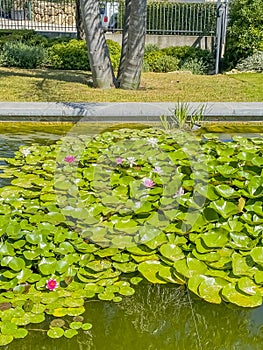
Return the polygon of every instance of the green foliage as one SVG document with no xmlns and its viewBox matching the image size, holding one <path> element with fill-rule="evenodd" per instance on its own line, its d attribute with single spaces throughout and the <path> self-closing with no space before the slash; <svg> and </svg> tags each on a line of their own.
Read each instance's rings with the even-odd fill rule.
<svg viewBox="0 0 263 350">
<path fill-rule="evenodd" d="M 12 42 L 14 41 L 19 42 L 23 42 L 25 43 L 30 40 L 36 36 L 38 36 L 34 30 L 2 30 L 4 29 L 0 30 L 0 48 L 7 42 Z"/>
<path fill-rule="evenodd" d="M 188 60 L 187 58 L 181 66 L 180 69 L 184 71 L 189 71 L 193 74 L 197 74 L 199 75 L 206 74 L 208 71 L 207 65 L 204 63 L 202 59 L 193 58 L 189 58 Z"/>
<path fill-rule="evenodd" d="M 45 64 L 47 57 L 47 53 L 45 49 L 39 46 L 30 46 L 21 42 L 7 42 L 3 45 L 0 57 L 0 65 L 10 67 L 17 67 L 22 68 L 31 69 L 43 66 Z"/>
<path fill-rule="evenodd" d="M 86 44 L 83 40 L 73 39 L 67 42 L 57 43 L 50 47 L 49 52 L 49 63 L 51 67 L 56 69 L 60 69 L 89 70 L 90 68 Z"/>
<path fill-rule="evenodd" d="M 205 74 L 212 70 L 214 66 L 214 62 L 212 53 L 208 50 L 205 50 L 198 48 L 187 46 L 179 46 L 177 47 L 170 47 L 162 49 L 165 54 L 170 55 L 179 59 L 179 67 L 183 70 L 190 70 L 194 74 Z"/>
<path fill-rule="evenodd" d="M 263 30 L 262 26 L 263 10 L 263 2 L 260 0 L 232 0 L 230 3 L 230 21 L 228 26 L 226 47 L 225 60 L 225 65 L 232 68 L 241 60 L 255 53 L 262 46 L 263 40 Z"/>
<path fill-rule="evenodd" d="M 144 54 L 148 54 L 149 52 L 158 51 L 161 49 L 155 44 L 147 44 L 145 45 Z"/>
<path fill-rule="evenodd" d="M 190 111 L 189 105 L 186 103 L 180 103 L 178 102 L 174 109 L 170 109 L 171 115 L 169 116 L 162 116 L 160 117 L 162 125 L 166 131 L 174 132 L 175 129 L 188 130 L 193 130 L 194 126 L 199 126 L 200 128 L 200 122 L 202 121 L 205 108 L 205 107 L 206 106 L 202 105 L 200 107 L 195 110 Z"/>
<path fill-rule="evenodd" d="M 147 65 L 148 71 L 159 72 L 169 72 L 173 71 L 178 70 L 178 66 L 179 60 L 175 57 L 169 56 L 159 50 L 160 51 L 151 51 L 145 54 L 145 60 Z"/>
<path fill-rule="evenodd" d="M 263 51 L 257 51 L 252 55 L 242 60 L 236 65 L 236 69 L 239 71 L 244 72 L 254 71 L 255 72 L 263 72 Z"/>
<path fill-rule="evenodd" d="M 130 296 L 135 292 L 131 284 L 137 284 L 143 278 L 152 283 L 164 284 L 170 283 L 187 285 L 191 291 L 206 301 L 219 304 L 223 301 L 245 307 L 254 307 L 262 304 L 263 268 L 262 228 L 263 218 L 262 202 L 263 198 L 262 160 L 263 138 L 233 136 L 232 142 L 223 142 L 217 136 L 209 134 L 199 137 L 195 134 L 174 130 L 167 131 L 159 128 L 139 129 L 123 129 L 104 132 L 91 139 L 88 135 L 66 137 L 55 144 L 22 146 L 13 157 L 2 160 L 0 177 L 9 180 L 9 184 L 0 189 L 0 264 L 2 277 L 0 281 L 1 296 L 0 305 L 0 345 L 6 345 L 16 338 L 24 338 L 28 332 L 23 327 L 31 323 L 42 323 L 47 315 L 52 318 L 47 334 L 50 338 L 71 337 L 92 327 L 81 315 L 85 312 L 84 301 L 91 298 L 106 301 L 121 302 L 123 296 Z M 57 282 L 56 290 L 48 290 L 47 283 L 51 279 Z M 187 110 L 184 105 L 180 111 L 182 123 Z"/>
<path fill-rule="evenodd" d="M 167 55 L 162 55 L 161 57 L 157 58 L 157 59 L 152 66 L 152 71 L 155 72 L 170 72 L 178 70 L 178 59 L 175 58 Z"/>
<path fill-rule="evenodd" d="M 120 60 L 121 54 L 121 47 L 117 42 L 108 39 L 107 42 L 107 44 L 109 51 L 112 64 L 114 70 L 118 68 Z"/>
<path fill-rule="evenodd" d="M 73 39 L 67 40 L 56 38 L 52 41 L 48 41 L 51 46 L 49 49 L 49 63 L 52 68 L 61 69 L 88 70 L 90 70 L 87 48 L 85 41 L 81 40 Z M 121 48 L 119 44 L 111 40 L 107 40 L 107 43 L 111 58 L 113 67 L 115 69 L 118 67 L 121 53 Z"/>
<path fill-rule="evenodd" d="M 194 74 L 205 74 L 209 72 L 213 67 L 213 57 L 211 52 L 207 50 L 203 50 L 199 48 L 195 48 L 187 46 L 170 47 L 162 49 L 157 50 L 154 45 L 153 49 L 147 50 L 146 51 L 144 59 L 144 64 L 143 71 L 166 72 L 173 71 L 178 69 L 185 70 L 190 70 Z"/>
</svg>

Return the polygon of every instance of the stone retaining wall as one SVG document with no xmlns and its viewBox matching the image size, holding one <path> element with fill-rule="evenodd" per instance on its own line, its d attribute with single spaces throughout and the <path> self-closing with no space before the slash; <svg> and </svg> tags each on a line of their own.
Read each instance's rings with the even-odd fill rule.
<svg viewBox="0 0 263 350">
<path fill-rule="evenodd" d="M 60 2 L 59 3 L 53 2 L 42 1 L 32 0 L 15 0 L 13 4 L 13 12 L 12 19 L 18 19 L 33 20 L 34 22 L 38 22 L 50 24 L 65 25 L 69 25 L 71 26 L 75 24 L 75 13 L 76 9 L 75 2 L 72 2 L 72 4 Z"/>
<path fill-rule="evenodd" d="M 74 25 L 75 21 L 75 11 L 76 11 L 74 3 L 70 4 L 64 4 L 51 2 L 49 3 L 45 2 L 33 1 L 31 7 L 32 15 L 32 19 L 37 22 L 41 22 L 45 23 L 56 24 Z"/>
</svg>

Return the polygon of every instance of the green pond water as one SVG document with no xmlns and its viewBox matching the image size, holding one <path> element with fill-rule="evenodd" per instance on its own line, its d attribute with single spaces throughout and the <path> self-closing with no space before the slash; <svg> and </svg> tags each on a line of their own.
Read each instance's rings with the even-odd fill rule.
<svg viewBox="0 0 263 350">
<path fill-rule="evenodd" d="M 93 323 L 93 328 L 89 331 L 80 333 L 72 339 L 61 338 L 56 340 L 48 338 L 44 330 L 48 328 L 49 319 L 42 324 L 32 324 L 26 327 L 31 330 L 28 336 L 21 340 L 15 340 L 9 345 L 1 348 L 6 349 L 18 350 L 30 349 L 65 350 L 69 349 L 80 350 L 173 350 L 195 349 L 206 350 L 263 350 L 263 307 L 252 309 L 246 309 L 232 306 L 228 304 L 214 305 L 199 299 L 191 293 L 177 286 L 141 284 L 135 287 L 136 293 L 130 297 L 126 297 L 119 303 L 91 300 L 86 303 L 85 321 Z M 67 132 L 71 132 L 72 125 L 68 124 L 62 128 L 55 125 L 47 125 L 39 127 L 23 127 L 13 125 L 12 130 L 6 125 L 0 128 L 0 157 L 7 157 L 12 155 L 20 145 L 29 145 L 33 143 L 45 144 L 54 142 Z M 244 133 L 262 132 L 262 130 L 245 128 L 244 130 L 226 127 L 221 136 L 227 141 L 231 140 L 231 133 L 244 131 Z M 77 134 L 82 130 L 93 134 L 97 132 L 96 126 L 84 128 L 78 125 Z M 102 129 L 106 128 L 105 124 Z"/>
</svg>

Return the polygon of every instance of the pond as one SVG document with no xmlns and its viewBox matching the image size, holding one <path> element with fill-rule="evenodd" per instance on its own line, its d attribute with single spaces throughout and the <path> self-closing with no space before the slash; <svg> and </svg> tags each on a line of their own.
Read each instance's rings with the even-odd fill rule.
<svg viewBox="0 0 263 350">
<path fill-rule="evenodd" d="M 244 308 L 225 302 L 217 305 L 206 302 L 184 287 L 173 284 L 150 284 L 145 280 L 133 286 L 135 293 L 127 297 L 124 292 L 121 302 L 115 302 L 111 300 L 99 300 L 95 298 L 88 299 L 85 304 L 85 313 L 81 315 L 86 323 L 93 324 L 91 329 L 84 329 L 71 339 L 64 337 L 53 339 L 47 336 L 50 322 L 55 318 L 49 313 L 43 323 L 31 323 L 24 326 L 29 330 L 29 334 L 23 339 L 16 339 L 8 345 L 1 347 L 5 349 L 54 349 L 116 350 L 121 349 L 134 350 L 176 350 L 192 349 L 209 350 L 258 350 L 262 349 L 263 331 L 263 307 Z M 11 126 L 12 131 L 6 126 L 0 127 L 0 157 L 12 157 L 21 146 L 31 147 L 32 144 L 47 146 L 53 144 L 63 136 L 67 134 L 71 143 L 73 137 L 83 134 L 92 136 L 98 134 L 98 125 L 92 126 L 78 125 L 72 129 L 72 124 L 62 126 L 56 125 L 51 125 L 29 127 Z M 220 138 L 225 142 L 232 142 L 233 134 L 243 130 L 239 128 L 233 130 L 228 127 L 223 129 Z M 262 130 L 245 128 L 245 133 L 258 139 Z M 10 185 L 10 178 L 4 178 L 0 180 L 2 187 Z M 73 321 L 67 314 L 64 318 L 66 322 L 66 327 Z M 104 125 L 100 131 L 112 129 L 110 125 Z M 67 150 L 67 155 L 72 156 L 74 148 L 70 148 L 71 153 Z M 0 312 L 4 313 L 0 302 Z M 206 133 L 212 130 L 207 128 Z M 63 147 L 67 144 L 62 142 Z M 242 250 L 241 245 L 237 248 Z M 107 245 L 102 247 L 107 249 Z"/>
</svg>

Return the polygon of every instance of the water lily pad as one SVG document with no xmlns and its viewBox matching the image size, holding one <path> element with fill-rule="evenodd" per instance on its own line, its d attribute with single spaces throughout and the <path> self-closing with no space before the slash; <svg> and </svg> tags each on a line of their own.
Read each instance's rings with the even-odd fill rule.
<svg viewBox="0 0 263 350">
<path fill-rule="evenodd" d="M 134 285 L 138 285 L 143 279 L 140 277 L 132 277 L 130 280 L 130 282 Z"/>
<path fill-rule="evenodd" d="M 115 295 L 114 293 L 105 291 L 105 292 L 100 293 L 98 294 L 98 298 L 101 300 L 109 301 L 114 299 Z"/>
<path fill-rule="evenodd" d="M 219 231 L 209 231 L 201 235 L 201 237 L 204 242 L 205 246 L 209 247 L 210 248 L 224 247 L 227 243 L 229 239 L 228 236 L 228 235 L 225 231 L 221 230 L 217 230 Z"/>
<path fill-rule="evenodd" d="M 210 208 L 214 209 L 217 212 L 225 219 L 239 212 L 238 207 L 238 203 L 234 204 L 233 202 L 227 201 L 222 198 L 221 199 L 214 201 L 210 204 Z"/>
<path fill-rule="evenodd" d="M 229 283 L 225 280 L 220 278 L 214 277 L 207 277 L 200 283 L 198 291 L 200 296 L 201 297 L 205 300 L 212 303 L 219 304 L 221 303 L 221 299 L 220 292 L 224 286 L 225 286 Z"/>
<path fill-rule="evenodd" d="M 222 295 L 227 301 L 242 307 L 256 307 L 261 305 L 262 303 L 262 297 L 260 293 L 258 291 L 256 294 L 252 295 L 245 294 L 241 292 L 238 291 L 237 286 L 236 284 L 229 283 L 229 284 L 222 288 Z"/>
<path fill-rule="evenodd" d="M 258 286 L 248 277 L 243 277 L 238 280 L 238 284 L 237 284 L 239 289 L 243 292 L 249 295 L 253 295 L 257 294 L 258 290 Z"/>
<path fill-rule="evenodd" d="M 174 244 L 172 244 L 166 243 L 168 244 L 163 244 L 160 248 L 160 253 L 165 257 L 172 261 L 176 261 L 184 258 L 185 256 L 185 255 L 179 247 Z"/>
<path fill-rule="evenodd" d="M 2 346 L 7 345 L 13 341 L 14 337 L 12 335 L 8 335 L 0 334 L 0 346 Z"/>
<path fill-rule="evenodd" d="M 197 260 L 199 259 L 192 258 L 188 258 L 179 260 L 175 262 L 174 262 L 173 266 L 178 273 L 185 277 L 189 278 L 196 274 L 205 274 L 207 271 L 207 266 L 204 262 Z"/>
<path fill-rule="evenodd" d="M 250 256 L 242 256 L 242 255 L 237 253 L 233 253 L 232 258 L 232 267 L 234 275 L 241 276 L 253 276 L 254 272 L 252 269 L 253 265 L 254 265 L 253 261 Z"/>
<path fill-rule="evenodd" d="M 64 335 L 64 331 L 63 329 L 58 327 L 54 327 L 54 328 L 48 330 L 47 335 L 51 338 L 60 338 Z"/>
<path fill-rule="evenodd" d="M 14 337 L 18 339 L 22 339 L 26 337 L 28 334 L 28 330 L 24 328 L 18 328 L 15 333 L 14 336 Z"/>
<path fill-rule="evenodd" d="M 250 255 L 254 261 L 262 266 L 263 266 L 263 247 L 256 247 L 251 250 Z"/>
<path fill-rule="evenodd" d="M 225 198 L 229 198 L 234 196 L 233 195 L 237 192 L 230 186 L 225 184 L 223 184 L 215 186 L 215 191 L 221 196 Z"/>
<path fill-rule="evenodd" d="M 133 263 L 134 262 L 121 263 L 113 262 L 113 266 L 118 270 L 119 270 L 124 273 L 128 273 L 133 272 L 137 269 L 137 264 Z"/>
<path fill-rule="evenodd" d="M 144 233 L 141 237 L 141 243 L 145 244 L 147 247 L 153 250 L 155 249 L 164 243 L 168 242 L 167 241 L 167 238 L 165 234 L 157 229 L 156 230 L 152 230 L 149 228 L 145 227 L 145 229 L 147 232 L 148 233 Z"/>
<path fill-rule="evenodd" d="M 158 273 L 164 266 L 160 261 L 152 260 L 148 260 L 150 261 L 146 261 L 139 264 L 138 267 L 139 272 L 149 281 L 152 283 L 164 284 L 167 283 L 159 278 L 158 277 Z"/>
<path fill-rule="evenodd" d="M 39 267 L 40 272 L 44 275 L 51 275 L 55 273 L 57 262 L 55 258 L 49 258 L 43 257 L 39 263 L 38 265 Z"/>
<path fill-rule="evenodd" d="M 78 331 L 74 329 L 68 329 L 64 331 L 64 336 L 69 339 L 74 337 L 74 336 L 78 334 Z"/>
<path fill-rule="evenodd" d="M 254 275 L 254 279 L 257 284 L 263 284 L 263 271 L 261 270 L 257 270 Z"/>
<path fill-rule="evenodd" d="M 71 329 L 75 329 L 76 330 L 81 328 L 83 324 L 81 323 L 83 322 L 71 322 L 69 325 L 69 326 Z"/>
<path fill-rule="evenodd" d="M 91 329 L 92 328 L 92 324 L 90 323 L 83 323 L 81 328 L 85 331 L 87 331 Z"/>
<path fill-rule="evenodd" d="M 55 327 L 60 327 L 60 328 L 64 326 L 65 325 L 65 321 L 62 319 L 58 318 L 56 319 L 55 319 L 50 322 L 50 326 Z"/>
<path fill-rule="evenodd" d="M 130 296 L 134 294 L 135 292 L 135 291 L 132 287 L 126 286 L 122 286 L 119 290 L 119 294 L 126 296 Z"/>
</svg>

